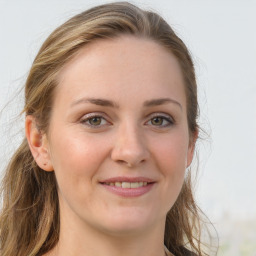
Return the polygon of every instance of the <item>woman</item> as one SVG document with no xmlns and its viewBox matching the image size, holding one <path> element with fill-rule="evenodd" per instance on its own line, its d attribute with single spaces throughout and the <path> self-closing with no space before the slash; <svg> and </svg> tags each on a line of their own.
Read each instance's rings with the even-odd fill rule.
<svg viewBox="0 0 256 256">
<path fill-rule="evenodd" d="M 193 63 L 186 47 L 169 26 L 160 16 L 152 12 L 144 11 L 133 5 L 124 2 L 103 5 L 93 8 L 74 17 L 55 30 L 44 43 L 34 61 L 25 85 L 25 124 L 26 138 L 12 158 L 3 181 L 3 207 L 0 224 L 1 236 L 1 256 L 14 255 L 70 256 L 75 255 L 141 255 L 161 256 L 168 255 L 206 255 L 202 249 L 200 237 L 200 222 L 199 211 L 193 197 L 190 180 L 189 167 L 192 161 L 199 128 L 197 124 L 198 107 L 197 100 L 197 88 Z"/>
</svg>

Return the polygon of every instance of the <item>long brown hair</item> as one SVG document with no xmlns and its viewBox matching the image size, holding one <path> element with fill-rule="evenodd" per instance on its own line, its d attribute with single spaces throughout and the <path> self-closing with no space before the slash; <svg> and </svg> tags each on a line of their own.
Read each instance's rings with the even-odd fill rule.
<svg viewBox="0 0 256 256">
<path fill-rule="evenodd" d="M 43 44 L 33 63 L 25 85 L 25 106 L 23 112 L 27 115 L 33 115 L 37 122 L 38 129 L 46 134 L 49 126 L 52 105 L 58 75 L 66 63 L 70 61 L 79 51 L 84 46 L 96 40 L 106 40 L 126 34 L 153 40 L 167 49 L 176 56 L 182 70 L 184 79 L 187 103 L 187 115 L 189 130 L 192 138 L 199 128 L 197 122 L 198 114 L 197 87 L 192 59 L 185 45 L 163 18 L 151 11 L 146 11 L 126 2 L 107 4 L 96 7 L 75 16 L 56 29 Z M 3 207 L 0 218 L 0 250 L 1 256 L 25 256 L 42 255 L 51 250 L 58 242 L 60 229 L 58 196 L 54 172 L 45 172 L 37 166 L 30 152 L 27 140 L 25 139 L 13 156 L 7 168 L 2 184 Z M 186 176 L 180 195 L 176 202 L 167 214 L 164 241 L 167 248 L 173 253 L 178 256 L 184 255 L 186 248 L 194 252 L 199 256 L 206 255 L 201 248 L 201 221 L 200 212 L 194 200 L 192 189 L 190 172 Z"/>
</svg>

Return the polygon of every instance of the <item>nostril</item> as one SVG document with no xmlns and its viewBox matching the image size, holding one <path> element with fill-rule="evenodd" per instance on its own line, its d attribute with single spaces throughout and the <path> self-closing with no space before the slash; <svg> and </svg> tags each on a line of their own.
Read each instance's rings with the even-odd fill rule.
<svg viewBox="0 0 256 256">
<path fill-rule="evenodd" d="M 117 160 L 116 162 L 123 165 L 127 165 L 130 169 L 133 165 L 133 164 L 127 161 L 123 160 Z"/>
<path fill-rule="evenodd" d="M 122 144 L 118 143 L 113 147 L 111 154 L 111 159 L 117 163 L 128 167 L 130 168 L 132 167 L 143 163 L 146 162 L 149 157 L 150 154 L 145 145 L 141 144 L 135 145 L 137 144 L 125 143 L 124 144 L 124 140 Z"/>
</svg>

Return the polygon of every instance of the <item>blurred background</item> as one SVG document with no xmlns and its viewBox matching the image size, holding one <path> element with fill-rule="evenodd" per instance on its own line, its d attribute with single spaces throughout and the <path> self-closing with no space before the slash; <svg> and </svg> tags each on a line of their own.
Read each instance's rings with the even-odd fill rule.
<svg viewBox="0 0 256 256">
<path fill-rule="evenodd" d="M 197 179 L 196 192 L 198 203 L 216 227 L 219 238 L 219 246 L 218 256 L 256 256 L 256 14 L 256 0 L 250 0 L 146 0 L 130 2 L 144 8 L 153 10 L 159 13 L 169 22 L 191 51 L 195 64 L 198 82 L 201 113 L 200 124 L 205 132 L 198 144 L 199 160 L 199 171 Z M 92 6 L 113 1 L 63 0 L 21 0 L 0 0 L 0 111 L 0 165 L 1 175 L 10 155 L 20 142 L 22 135 L 23 117 L 16 119 L 23 106 L 23 92 L 19 92 L 24 84 L 27 74 L 35 56 L 41 45 L 48 35 L 59 25 L 72 16 Z"/>
</svg>

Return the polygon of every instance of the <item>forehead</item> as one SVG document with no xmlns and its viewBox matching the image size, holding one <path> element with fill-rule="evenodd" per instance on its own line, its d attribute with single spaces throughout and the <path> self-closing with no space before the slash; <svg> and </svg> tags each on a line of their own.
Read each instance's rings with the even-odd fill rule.
<svg viewBox="0 0 256 256">
<path fill-rule="evenodd" d="M 169 49 L 168 49 L 159 43 L 154 40 L 149 38 L 136 36 L 132 35 L 122 35 L 117 37 L 106 39 L 97 39 L 94 41 L 87 44 L 80 49 L 78 51 L 74 58 L 66 64 L 61 73 L 63 73 L 68 69 L 69 69 L 71 65 L 79 60 L 81 55 L 88 58 L 91 56 L 95 57 L 96 53 L 100 55 L 104 58 L 109 56 L 110 52 L 112 57 L 117 56 L 120 61 L 125 57 L 129 57 L 132 52 L 134 56 L 139 58 L 146 54 L 149 57 L 156 57 L 156 55 L 163 58 L 172 56 L 172 59 L 176 59 Z M 113 49 L 115 54 L 113 56 Z M 119 54 L 125 54 L 121 56 Z M 147 50 L 150 49 L 150 51 Z"/>
<path fill-rule="evenodd" d="M 63 68 L 59 75 L 57 91 L 57 95 L 66 93 L 69 98 L 82 92 L 91 96 L 104 96 L 113 97 L 116 95 L 132 93 L 137 96 L 141 90 L 146 90 L 148 95 L 165 94 L 167 90 L 171 89 L 175 97 L 184 97 L 184 86 L 182 74 L 179 64 L 175 56 L 169 51 L 161 45 L 150 39 L 143 38 L 139 38 L 132 36 L 123 36 L 114 39 L 98 40 L 85 46 L 79 50 L 75 57 Z"/>
</svg>

